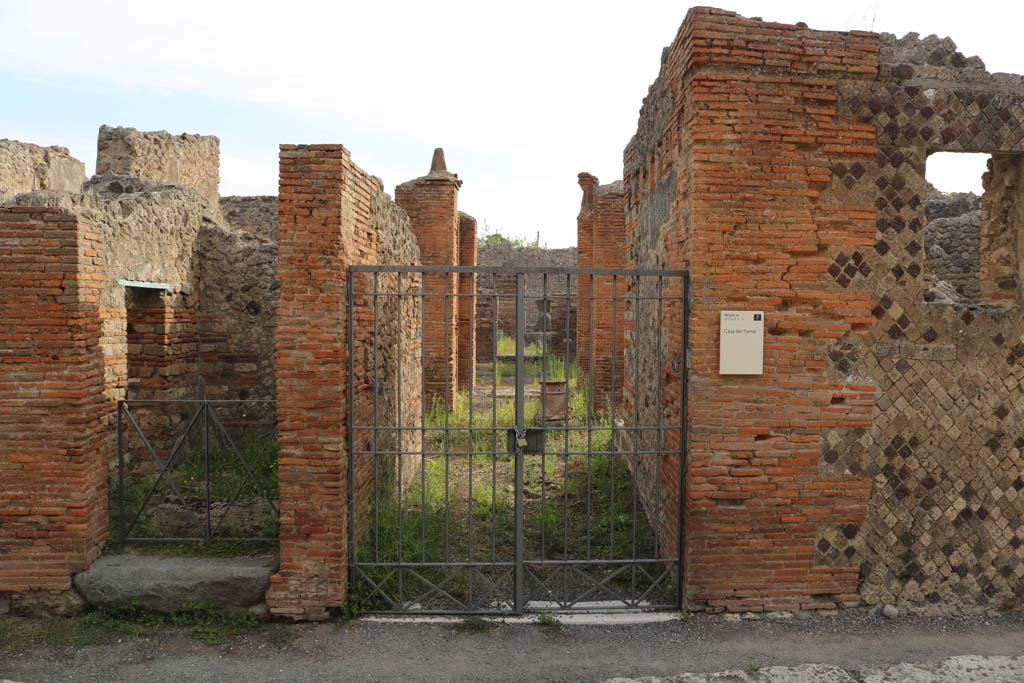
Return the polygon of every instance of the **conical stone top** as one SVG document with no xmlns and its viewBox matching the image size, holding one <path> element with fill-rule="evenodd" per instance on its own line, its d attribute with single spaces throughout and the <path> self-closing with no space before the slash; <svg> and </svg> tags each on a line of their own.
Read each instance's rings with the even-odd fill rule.
<svg viewBox="0 0 1024 683">
<path fill-rule="evenodd" d="M 431 164 L 430 173 L 447 173 L 446 161 L 443 148 L 439 147 L 434 150 Z"/>
</svg>

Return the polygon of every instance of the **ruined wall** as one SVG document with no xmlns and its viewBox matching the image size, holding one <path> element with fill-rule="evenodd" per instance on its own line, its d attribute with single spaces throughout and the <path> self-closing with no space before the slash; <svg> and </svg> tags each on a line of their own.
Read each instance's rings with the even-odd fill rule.
<svg viewBox="0 0 1024 683">
<path fill-rule="evenodd" d="M 192 187 L 197 189 L 208 201 L 211 208 L 216 209 L 219 203 L 219 141 L 218 137 L 187 134 L 173 135 L 165 131 L 145 132 L 123 127 L 111 127 L 103 125 L 99 130 L 96 167 L 97 175 L 109 173 Z"/>
<path fill-rule="evenodd" d="M 686 538 L 686 589 L 689 602 L 710 609 L 812 608 L 877 602 L 1015 604 L 1022 589 L 1021 436 L 1016 428 L 1022 360 L 1019 300 L 1020 153 L 1024 150 L 1024 87 L 1019 76 L 988 75 L 977 58 L 963 58 L 948 39 L 828 32 L 744 19 L 728 12 L 699 8 L 690 12 L 644 105 L 638 133 L 626 151 L 627 207 L 635 263 L 688 266 L 692 274 Z M 979 302 L 936 297 L 928 247 L 927 156 L 936 151 L 987 152 L 994 155 L 981 205 Z M 761 377 L 717 375 L 718 311 L 731 308 L 766 311 L 765 372 Z"/>
<path fill-rule="evenodd" d="M 20 193 L 44 190 L 59 192 L 78 192 L 85 181 L 85 168 L 83 163 L 72 157 L 67 149 L 62 147 L 45 147 L 3 138 L 0 142 L 0 203 Z"/>
<path fill-rule="evenodd" d="M 930 190 L 925 205 L 925 218 L 927 222 L 924 233 L 925 261 L 924 266 L 927 289 L 924 295 L 926 301 L 965 302 L 978 302 L 980 298 L 981 240 L 981 198 L 971 194 L 955 194 L 947 196 L 939 192 Z"/>
<path fill-rule="evenodd" d="M 257 224 L 254 230 L 239 228 L 237 220 L 229 226 L 209 222 L 200 233 L 197 246 L 199 366 L 203 394 L 210 399 L 275 399 L 274 344 L 279 288 L 277 273 L 277 242 L 266 236 L 265 223 Z M 272 405 L 252 404 L 245 408 L 251 419 L 261 412 L 260 423 L 271 430 L 274 422 Z"/>
<path fill-rule="evenodd" d="M 477 361 L 491 362 L 495 341 L 494 328 L 501 335 L 515 338 L 515 276 L 504 275 L 484 272 L 479 276 L 477 307 Z M 508 244 L 488 244 L 478 247 L 478 265 L 505 268 L 573 268 L 576 264 L 576 247 L 556 249 Z M 550 351 L 560 356 L 564 354 L 568 337 L 571 352 L 575 352 L 574 338 L 577 312 L 577 277 L 549 275 L 546 285 L 550 306 L 551 323 Z M 525 278 L 527 341 L 539 339 L 537 332 L 540 328 L 540 309 L 535 303 L 545 297 L 545 278 L 540 275 L 531 275 Z"/>
<path fill-rule="evenodd" d="M 126 288 L 119 280 L 129 280 L 168 284 L 171 289 L 159 295 L 166 309 L 164 336 L 166 348 L 158 353 L 163 360 L 154 362 L 132 393 L 133 398 L 192 398 L 196 397 L 197 319 L 197 237 L 204 228 L 214 225 L 214 219 L 200 196 L 191 189 L 130 178 L 109 175 L 96 177 L 87 183 L 80 194 L 33 193 L 19 196 L 13 204 L 18 206 L 58 207 L 76 216 L 95 229 L 99 237 L 104 283 L 98 303 L 102 327 L 100 342 L 105 361 L 105 396 L 112 401 L 125 397 L 128 381 L 128 360 Z"/>
<path fill-rule="evenodd" d="M 329 609 L 343 605 L 346 595 L 349 554 L 347 514 L 349 399 L 357 424 L 370 425 L 375 400 L 373 358 L 373 307 L 366 276 L 352 281 L 353 290 L 365 293 L 354 301 L 356 386 L 354 396 L 348 396 L 348 345 L 345 297 L 349 265 L 371 263 L 417 263 L 420 255 L 405 215 L 384 193 L 379 180 L 360 170 L 341 145 L 282 145 L 280 154 L 279 273 L 281 287 L 276 340 L 277 411 L 280 449 L 281 565 L 272 582 L 267 601 L 273 613 L 299 618 L 327 618 Z M 396 349 L 401 336 L 403 356 L 392 355 L 377 372 L 402 378 L 403 419 L 414 425 L 421 413 L 418 318 L 407 309 L 398 328 L 397 312 L 378 314 Z M 355 461 L 355 491 L 372 484 L 373 466 L 371 456 Z M 384 402 L 399 400 L 394 384 L 380 382 Z M 417 450 L 418 431 L 410 431 L 402 449 Z M 355 434 L 356 450 L 367 450 L 369 434 Z M 420 287 L 406 276 L 404 287 Z"/>
<path fill-rule="evenodd" d="M 278 200 L 276 196 L 229 196 L 220 198 L 219 203 L 220 209 L 226 223 L 235 230 L 242 230 L 276 242 L 278 227 Z"/>
<path fill-rule="evenodd" d="M 106 536 L 106 473 L 102 426 L 104 369 L 100 341 L 100 295 L 105 282 L 99 233 L 65 208 L 0 207 L 0 372 L 0 593 L 13 591 L 15 608 L 25 591 L 68 591 L 72 572 L 86 567 L 96 558 Z"/>
</svg>

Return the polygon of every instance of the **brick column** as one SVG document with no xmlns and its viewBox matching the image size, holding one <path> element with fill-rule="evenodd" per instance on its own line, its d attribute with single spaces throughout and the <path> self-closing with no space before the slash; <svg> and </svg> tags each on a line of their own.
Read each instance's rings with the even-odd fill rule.
<svg viewBox="0 0 1024 683">
<path fill-rule="evenodd" d="M 435 150 L 429 174 L 396 186 L 395 201 L 409 216 L 411 228 L 418 241 L 423 265 L 455 266 L 459 264 L 459 221 L 457 205 L 458 190 L 463 182 L 447 170 L 443 150 L 439 148 Z M 427 276 L 425 287 L 426 294 L 424 339 L 426 366 L 425 400 L 446 401 L 449 407 L 454 407 L 458 372 L 458 307 L 454 294 L 458 292 L 459 280 L 454 274 L 448 276 L 435 274 Z"/>
<path fill-rule="evenodd" d="M 347 417 L 346 388 L 347 362 L 344 297 L 348 262 L 342 224 L 343 191 L 350 153 L 340 145 L 280 145 L 279 264 L 280 293 L 276 341 L 277 418 L 279 443 L 280 531 L 280 571 L 273 577 L 267 601 L 273 613 L 298 619 L 324 619 L 345 601 L 347 572 L 346 461 Z"/>
<path fill-rule="evenodd" d="M 580 211 L 577 218 L 577 268 L 593 268 L 593 247 L 594 189 L 598 183 L 598 178 L 588 173 L 584 172 L 577 175 L 583 194 Z M 577 278 L 577 333 L 576 338 L 577 350 L 576 355 L 578 371 L 589 374 L 592 349 L 590 335 L 592 302 L 590 298 L 592 281 L 590 276 L 582 275 Z"/>
<path fill-rule="evenodd" d="M 104 363 L 100 346 L 99 296 L 103 285 L 101 245 L 97 233 L 60 209 L 12 207 L 0 210 L 0 452 L 0 591 L 70 590 L 72 572 L 86 568 L 98 555 L 107 533 L 107 484 L 102 413 L 110 407 L 104 399 Z"/>
<path fill-rule="evenodd" d="M 459 276 L 458 290 L 459 294 L 458 313 L 458 385 L 460 389 L 471 389 L 475 378 L 476 361 L 475 357 L 477 313 L 476 308 L 476 275 L 464 273 Z M 477 222 L 475 218 L 459 211 L 459 265 L 472 267 L 477 265 Z"/>
<path fill-rule="evenodd" d="M 608 411 L 612 400 L 621 398 L 624 379 L 624 353 L 627 327 L 628 289 L 632 283 L 622 276 L 599 275 L 592 278 L 583 275 L 577 284 L 579 299 L 577 315 L 577 330 L 578 366 L 581 372 L 593 374 L 592 402 L 596 411 Z M 581 173 L 578 180 L 584 193 L 578 221 L 577 260 L 581 267 L 604 268 L 625 268 L 627 244 L 625 217 L 625 193 L 622 181 L 600 186 L 597 178 L 587 173 Z"/>
</svg>

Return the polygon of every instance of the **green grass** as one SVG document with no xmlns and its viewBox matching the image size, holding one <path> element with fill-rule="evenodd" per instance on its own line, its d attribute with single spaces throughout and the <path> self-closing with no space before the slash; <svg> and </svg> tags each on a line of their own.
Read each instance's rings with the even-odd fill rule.
<svg viewBox="0 0 1024 683">
<path fill-rule="evenodd" d="M 393 478 L 376 481 L 375 507 L 370 505 L 368 529 L 360 537 L 357 554 L 361 562 L 432 562 L 489 561 L 493 547 L 497 559 L 511 560 L 515 544 L 514 457 L 505 452 L 505 430 L 493 430 L 491 410 L 474 408 L 473 455 L 465 454 L 471 442 L 467 431 L 447 433 L 447 452 L 463 454 L 415 457 L 420 468 L 410 480 L 403 481 L 401 501 Z M 612 431 L 605 415 L 592 416 L 596 430 L 586 431 L 589 402 L 584 381 L 570 404 L 568 450 L 564 431 L 549 430 L 546 454 L 530 454 L 524 457 L 524 539 L 528 557 L 621 559 L 634 556 L 653 556 L 654 537 L 635 492 L 625 455 L 612 456 Z M 469 427 L 468 395 L 458 395 L 454 409 L 447 413 L 436 403 L 428 412 L 427 449 L 445 451 L 446 443 L 439 426 Z M 374 594 L 368 582 L 356 580 L 352 593 L 358 611 L 388 609 L 386 602 Z M 395 598 L 399 593 L 399 575 L 388 567 L 364 567 L 372 580 Z M 513 424 L 513 399 L 499 399 L 497 425 Z M 431 582 L 445 581 L 447 569 L 441 568 L 416 569 Z M 446 584 L 446 590 L 456 596 L 469 588 L 461 576 Z M 538 411 L 538 400 L 532 397 L 525 405 L 531 421 Z M 414 577 L 404 585 L 421 586 L 420 580 Z M 417 592 L 402 588 L 402 596 L 413 597 Z M 469 464 L 473 464 L 472 490 L 470 494 Z M 492 438 L 497 440 L 497 455 L 492 454 Z"/>
<path fill-rule="evenodd" d="M 560 633 L 565 629 L 564 625 L 558 618 L 553 615 L 545 613 L 539 615 L 535 623 L 544 630 L 553 633 Z"/>
<path fill-rule="evenodd" d="M 226 504 L 235 501 L 232 511 L 228 513 L 215 536 L 277 538 L 278 524 L 263 499 L 276 502 L 278 497 L 278 446 L 275 440 L 264 435 L 247 432 L 237 442 L 240 453 L 252 471 L 251 475 L 235 454 L 211 436 L 209 464 L 209 495 L 211 502 Z M 176 462 L 159 480 L 159 467 L 143 450 L 136 449 L 136 461 L 128 464 L 124 481 L 125 515 L 130 537 L 163 538 L 183 535 L 161 527 L 159 521 L 153 514 L 153 509 L 172 498 L 180 504 L 171 482 L 172 477 L 185 501 L 191 501 L 188 508 L 201 514 L 207 494 L 206 483 L 206 460 L 201 449 L 187 445 Z M 174 555 L 196 553 L 219 556 L 245 554 L 272 548 L 274 544 L 220 541 L 215 539 L 208 542 L 193 544 L 138 544 L 143 551 Z M 111 532 L 107 550 L 115 551 L 124 550 L 125 544 L 121 538 L 119 484 L 116 472 L 110 484 Z M 255 501 L 265 509 L 257 532 L 239 527 L 237 518 L 240 508 Z M 201 536 L 203 531 L 199 524 L 188 536 Z"/>
<path fill-rule="evenodd" d="M 458 633 L 469 634 L 478 634 L 489 633 L 495 630 L 499 625 L 496 621 L 478 616 L 468 616 L 455 623 L 452 629 Z"/>
</svg>

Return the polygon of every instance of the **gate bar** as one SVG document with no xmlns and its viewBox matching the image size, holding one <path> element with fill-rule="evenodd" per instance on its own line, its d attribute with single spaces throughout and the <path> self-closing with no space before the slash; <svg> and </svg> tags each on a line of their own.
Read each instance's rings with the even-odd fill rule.
<svg viewBox="0 0 1024 683">
<path fill-rule="evenodd" d="M 524 464 L 523 449 L 517 444 L 515 451 L 515 551 L 516 564 L 514 570 L 515 576 L 515 614 L 521 613 L 525 602 L 523 569 L 524 551 Z M 525 296 L 525 276 L 523 272 L 517 272 L 516 277 L 516 383 L 515 410 L 515 425 L 518 441 L 518 430 L 525 430 L 525 413 L 524 396 L 525 374 L 525 329 L 526 325 L 524 300 Z"/>
</svg>

